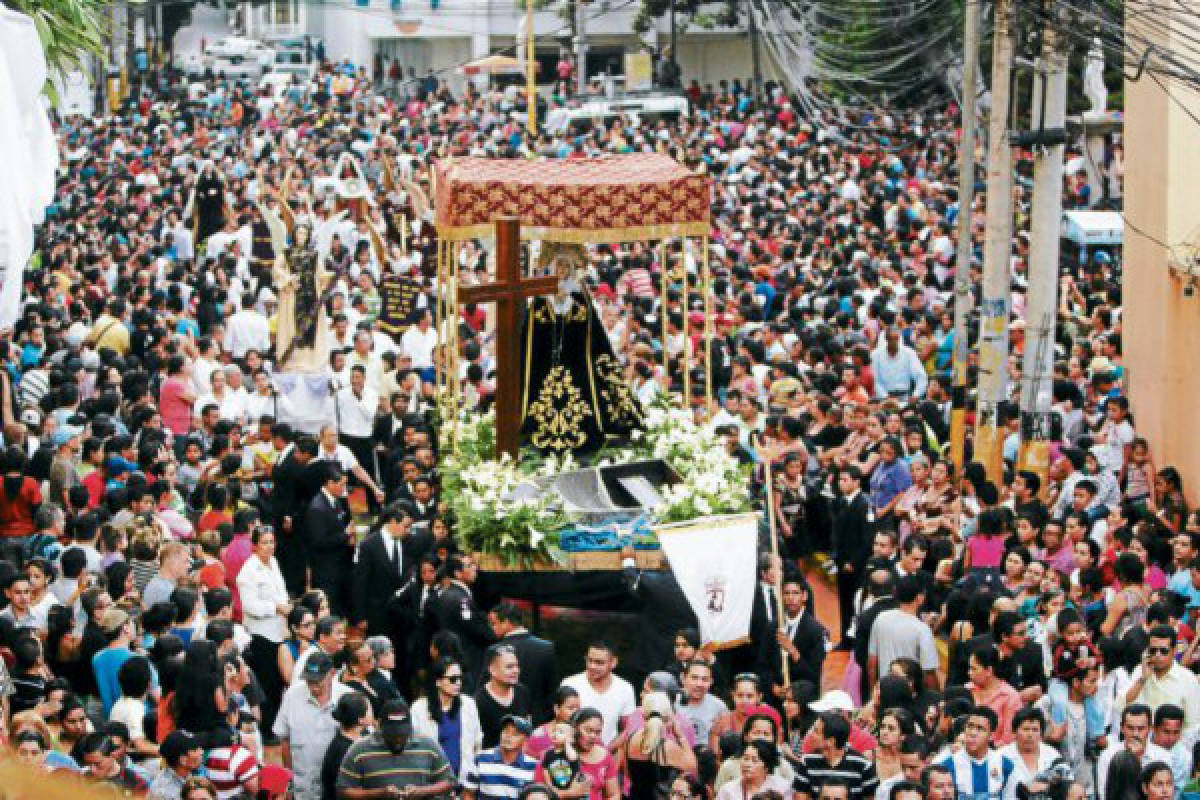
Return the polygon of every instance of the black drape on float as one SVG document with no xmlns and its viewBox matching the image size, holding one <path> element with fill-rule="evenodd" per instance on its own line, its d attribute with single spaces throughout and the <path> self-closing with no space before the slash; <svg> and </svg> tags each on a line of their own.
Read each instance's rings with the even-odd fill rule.
<svg viewBox="0 0 1200 800">
<path fill-rule="evenodd" d="M 543 297 L 533 298 L 528 305 L 522 332 L 525 347 L 522 374 L 522 434 L 525 442 L 542 452 L 585 452 L 597 449 L 609 439 L 622 437 L 643 426 L 641 410 L 624 377 L 621 365 L 587 295 L 581 292 L 574 292 L 569 307 L 557 307 L 553 300 Z"/>
</svg>

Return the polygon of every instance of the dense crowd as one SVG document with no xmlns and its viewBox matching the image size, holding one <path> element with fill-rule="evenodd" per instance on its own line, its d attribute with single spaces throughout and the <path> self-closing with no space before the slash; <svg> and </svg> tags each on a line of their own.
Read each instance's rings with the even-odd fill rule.
<svg viewBox="0 0 1200 800">
<path fill-rule="evenodd" d="M 453 93 L 434 76 L 376 93 L 365 71 L 327 64 L 312 82 L 272 93 L 212 78 L 189 85 L 156 73 L 128 107 L 109 117 L 61 120 L 58 194 L 40 229 L 17 325 L 0 338 L 2 422 L 0 681 L 7 744 L 23 763 L 161 799 L 421 797 L 706 800 L 1007 800 L 1014 797 L 1166 800 L 1195 790 L 1193 748 L 1200 712 L 1194 610 L 1200 606 L 1200 517 L 1188 508 L 1178 471 L 1155 463 L 1123 396 L 1119 270 L 1112 257 L 1065 261 L 1054 375 L 1053 465 L 1047 480 L 1014 466 L 1021 437 L 1014 405 L 1004 405 L 1006 475 L 947 460 L 954 269 L 979 281 L 983 210 L 956 206 L 957 109 L 846 109 L 814 120 L 776 86 L 758 106 L 740 82 L 686 89 L 693 109 L 681 120 L 609 123 L 530 140 L 520 125 L 523 98 L 513 88 Z M 455 545 L 454 522 L 440 501 L 433 368 L 442 355 L 431 318 L 436 238 L 419 198 L 435 158 L 451 155 L 578 158 L 652 149 L 714 176 L 713 285 L 702 287 L 693 250 L 617 244 L 593 249 L 588 279 L 604 325 L 642 403 L 689 385 L 698 415 L 711 374 L 716 429 L 770 497 L 780 556 L 761 556 L 749 644 L 716 653 L 704 644 L 669 573 L 628 572 L 629 591 L 644 600 L 639 658 L 594 640 L 582 664 L 558 664 L 555 643 L 534 635 L 520 603 L 480 608 L 472 591 L 479 564 Z M 385 239 L 380 249 L 364 223 L 340 234 L 327 258 L 339 284 L 327 302 L 342 414 L 313 437 L 278 421 L 287 398 L 271 388 L 277 297 L 259 203 L 281 211 L 280 187 L 291 210 L 326 219 L 331 202 L 318 186 L 344 152 L 358 156 L 378 199 L 370 215 Z M 460 319 L 462 376 L 469 408 L 490 406 L 496 383 L 485 309 L 466 306 Z M 411 326 L 392 336 L 380 327 L 379 279 L 394 270 L 415 288 Z M 1019 375 L 1028 248 L 1023 232 L 1013 239 L 1012 378 Z M 216 180 L 221 226 L 196 237 L 194 194 Z M 972 263 L 956 265 L 956 219 L 971 213 Z M 836 585 L 837 615 L 815 616 L 813 580 Z M 704 348 L 702 292 L 710 291 L 717 337 Z M 472 244 L 460 257 L 465 272 L 485 269 L 485 251 Z M 385 188 L 384 153 L 413 183 Z M 1028 196 L 1017 182 L 1018 221 L 1025 226 Z M 349 513 L 351 485 L 372 510 Z M 778 459 L 767 488 L 761 453 Z M 668 271 L 666 309 L 656 286 Z M 1068 198 L 1088 199 L 1072 177 Z"/>
</svg>

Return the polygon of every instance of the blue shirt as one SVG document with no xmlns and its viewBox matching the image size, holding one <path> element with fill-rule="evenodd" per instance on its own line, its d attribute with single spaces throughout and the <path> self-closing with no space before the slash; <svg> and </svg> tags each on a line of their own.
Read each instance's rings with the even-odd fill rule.
<svg viewBox="0 0 1200 800">
<path fill-rule="evenodd" d="M 982 760 L 977 761 L 969 756 L 964 749 L 941 761 L 941 765 L 949 769 L 956 788 L 959 800 L 1011 800 L 1015 798 L 1017 781 L 1013 779 L 1014 763 L 1007 757 L 994 750 L 989 750 Z"/>
<path fill-rule="evenodd" d="M 460 774 L 461 760 L 461 715 L 455 715 L 443 714 L 438 723 L 438 742 L 451 766 L 452 771 L 456 775 Z"/>
<path fill-rule="evenodd" d="M 898 495 L 908 489 L 912 484 L 912 477 L 907 465 L 903 460 L 898 458 L 890 463 L 880 461 L 871 475 L 870 481 L 869 494 L 873 510 L 880 511 Z"/>
<path fill-rule="evenodd" d="M 92 664 L 104 710 L 105 717 L 107 717 L 116 701 L 122 695 L 117 677 L 120 667 L 134 655 L 128 648 L 105 648 L 93 655 Z"/>
<path fill-rule="evenodd" d="M 524 786 L 534 780 L 537 762 L 521 751 L 511 764 L 505 763 L 500 754 L 499 746 L 481 753 L 477 756 L 474 768 L 469 772 L 463 781 L 463 788 L 476 790 L 478 798 L 492 800 L 514 800 Z"/>
</svg>

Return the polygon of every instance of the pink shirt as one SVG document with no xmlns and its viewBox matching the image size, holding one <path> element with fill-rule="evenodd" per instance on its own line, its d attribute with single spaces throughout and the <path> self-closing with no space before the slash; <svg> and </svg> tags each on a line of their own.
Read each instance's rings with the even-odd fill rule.
<svg viewBox="0 0 1200 800">
<path fill-rule="evenodd" d="M 176 436 L 186 436 L 190 430 L 192 403 L 181 398 L 188 391 L 186 381 L 176 377 L 168 377 L 162 384 L 160 392 L 160 412 L 165 426 Z"/>
<path fill-rule="evenodd" d="M 1005 549 L 1005 538 L 1001 536 L 987 536 L 976 534 L 968 539 L 967 546 L 971 556 L 970 564 L 972 568 L 998 568 L 1002 565 L 1002 561 Z"/>
<path fill-rule="evenodd" d="M 252 554 L 253 548 L 251 537 L 248 533 L 237 533 L 233 538 L 221 559 L 225 569 L 225 579 L 226 585 L 231 591 L 233 595 L 234 620 L 241 621 L 241 610 L 240 595 L 237 585 L 237 576 L 244 564 Z"/>
</svg>

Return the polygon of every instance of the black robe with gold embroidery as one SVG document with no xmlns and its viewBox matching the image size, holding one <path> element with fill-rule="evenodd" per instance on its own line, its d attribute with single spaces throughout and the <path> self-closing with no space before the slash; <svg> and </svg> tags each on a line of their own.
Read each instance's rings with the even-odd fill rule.
<svg viewBox="0 0 1200 800">
<path fill-rule="evenodd" d="M 573 293 L 571 307 L 560 315 L 549 298 L 535 297 L 528 304 L 522 332 L 524 351 L 522 378 L 522 433 L 524 441 L 543 452 L 584 452 L 597 449 L 609 438 L 624 436 L 642 427 L 641 410 L 630 390 L 604 330 L 588 297 L 581 293 Z"/>
</svg>

